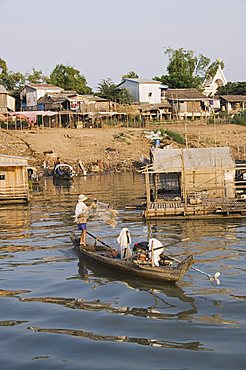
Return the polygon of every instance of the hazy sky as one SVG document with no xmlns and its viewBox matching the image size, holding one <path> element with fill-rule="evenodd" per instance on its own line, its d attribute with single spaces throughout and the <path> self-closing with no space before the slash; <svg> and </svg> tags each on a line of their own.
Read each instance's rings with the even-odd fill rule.
<svg viewBox="0 0 246 370">
<path fill-rule="evenodd" d="M 246 79 L 245 73 L 246 65 L 246 0 L 148 0 L 75 0 L 71 1 L 59 0 L 0 0 L 0 57 L 6 61 L 9 69 L 15 72 L 19 71 L 23 73 L 31 72 L 33 67 L 48 75 L 57 64 L 66 64 L 76 67 L 86 78 L 89 86 L 93 88 L 103 79 L 110 78 L 116 83 L 120 82 L 122 75 L 132 70 L 136 72 L 141 78 L 152 78 L 153 76 L 165 74 L 168 60 L 164 53 L 165 47 L 191 49 L 208 57 L 213 61 L 219 57 L 225 62 L 224 72 L 228 81 L 241 81 Z"/>
</svg>

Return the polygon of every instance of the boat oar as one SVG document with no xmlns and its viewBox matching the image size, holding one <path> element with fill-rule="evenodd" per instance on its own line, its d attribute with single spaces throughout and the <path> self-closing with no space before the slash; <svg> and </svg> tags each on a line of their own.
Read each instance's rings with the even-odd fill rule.
<svg viewBox="0 0 246 370">
<path fill-rule="evenodd" d="M 212 284 L 213 284 L 214 280 L 217 284 L 218 285 L 220 285 L 220 280 L 217 278 L 220 276 L 220 272 L 216 272 L 212 277 L 212 275 L 201 270 L 195 267 L 191 266 L 191 269 L 207 276 Z M 179 263 L 181 263 L 181 261 L 171 256 L 166 256 L 169 258 Z"/>
<path fill-rule="evenodd" d="M 183 238 L 185 239 L 181 239 L 175 242 L 170 243 L 166 245 L 163 245 L 154 249 L 154 251 L 164 248 L 165 249 L 170 246 L 171 246 L 175 245 L 184 241 L 187 241 L 191 238 Z M 151 252 L 150 250 L 149 252 Z"/>
<path fill-rule="evenodd" d="M 95 241 L 97 241 L 101 243 L 103 245 L 108 248 L 112 249 L 114 249 L 103 241 L 101 240 L 100 239 L 89 232 L 87 230 L 87 234 L 91 236 L 91 237 L 95 239 Z"/>
</svg>

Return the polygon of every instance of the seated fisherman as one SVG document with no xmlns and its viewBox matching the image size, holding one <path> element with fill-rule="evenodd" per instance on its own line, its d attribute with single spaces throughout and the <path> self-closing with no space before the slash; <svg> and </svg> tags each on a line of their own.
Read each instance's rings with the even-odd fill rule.
<svg viewBox="0 0 246 370">
<path fill-rule="evenodd" d="M 153 261 L 154 266 L 159 267 L 160 256 L 164 250 L 164 248 L 161 242 L 155 238 L 151 238 L 150 240 L 149 238 L 149 254 L 151 261 Z M 153 257 L 152 254 L 152 249 L 153 251 Z"/>
<path fill-rule="evenodd" d="M 123 228 L 120 233 L 119 237 L 117 239 L 118 244 L 120 245 L 121 253 L 121 259 L 131 259 L 132 255 L 132 251 L 130 247 L 131 242 L 131 238 L 129 229 L 127 228 Z"/>
</svg>

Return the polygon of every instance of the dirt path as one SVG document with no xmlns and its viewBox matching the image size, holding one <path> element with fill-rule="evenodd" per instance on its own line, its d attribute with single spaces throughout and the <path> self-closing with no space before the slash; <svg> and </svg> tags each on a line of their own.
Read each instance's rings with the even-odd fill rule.
<svg viewBox="0 0 246 370">
<path fill-rule="evenodd" d="M 143 157 L 148 157 L 150 144 L 143 133 L 148 129 L 137 129 L 116 127 L 118 128 L 80 129 L 40 129 L 17 131 L 12 131 L 0 130 L 0 153 L 5 154 L 24 156 L 28 158 L 30 165 L 43 166 L 43 162 L 47 161 L 52 168 L 55 157 L 59 156 L 62 161 L 75 165 L 79 160 L 90 170 L 97 164 L 110 171 L 125 171 L 132 167 L 132 163 L 138 161 Z M 174 123 L 170 125 L 162 125 L 162 127 L 178 132 L 186 136 L 189 147 L 231 146 L 234 158 L 246 159 L 245 153 L 246 149 L 246 126 L 233 125 L 227 124 L 220 125 L 187 123 L 186 125 Z"/>
</svg>

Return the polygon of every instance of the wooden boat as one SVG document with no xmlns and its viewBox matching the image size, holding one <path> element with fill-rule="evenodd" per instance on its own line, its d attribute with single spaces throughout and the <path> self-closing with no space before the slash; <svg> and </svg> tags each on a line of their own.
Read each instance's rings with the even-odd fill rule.
<svg viewBox="0 0 246 370">
<path fill-rule="evenodd" d="M 181 262 L 171 267 L 167 266 L 153 267 L 150 265 L 143 265 L 137 264 L 130 260 L 129 261 L 116 258 L 113 258 L 110 253 L 106 250 L 97 250 L 96 246 L 92 246 L 86 245 L 85 247 L 81 247 L 79 243 L 79 238 L 73 233 L 69 236 L 73 244 L 75 252 L 79 258 L 83 259 L 88 260 L 118 273 L 134 276 L 148 280 L 153 280 L 161 282 L 165 281 L 168 282 L 175 282 L 179 281 L 190 268 L 193 262 L 193 256 L 191 255 L 186 258 Z"/>
</svg>

